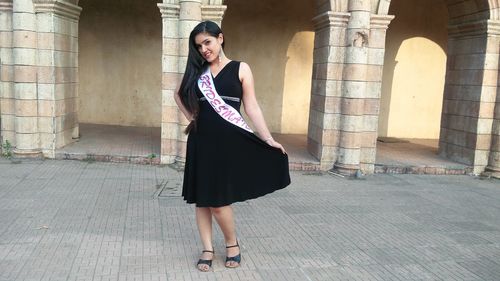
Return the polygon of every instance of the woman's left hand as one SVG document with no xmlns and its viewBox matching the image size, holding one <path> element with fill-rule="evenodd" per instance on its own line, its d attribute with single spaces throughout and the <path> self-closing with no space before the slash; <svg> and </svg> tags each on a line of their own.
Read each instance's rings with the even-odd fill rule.
<svg viewBox="0 0 500 281">
<path fill-rule="evenodd" d="M 271 140 L 266 141 L 266 143 L 273 147 L 277 148 L 281 150 L 283 154 L 286 154 L 286 152 L 284 148 L 281 144 L 277 142 L 273 139 L 269 139 Z"/>
</svg>

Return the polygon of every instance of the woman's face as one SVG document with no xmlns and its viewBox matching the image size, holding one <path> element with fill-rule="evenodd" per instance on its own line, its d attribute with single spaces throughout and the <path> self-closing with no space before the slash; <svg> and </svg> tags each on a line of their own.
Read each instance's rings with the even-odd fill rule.
<svg viewBox="0 0 500 281">
<path fill-rule="evenodd" d="M 209 63 L 213 62 L 214 60 L 218 59 L 220 51 L 222 48 L 223 37 L 221 33 L 217 38 L 207 33 L 201 33 L 195 36 L 195 43 L 197 48 L 199 52 L 205 60 Z"/>
</svg>

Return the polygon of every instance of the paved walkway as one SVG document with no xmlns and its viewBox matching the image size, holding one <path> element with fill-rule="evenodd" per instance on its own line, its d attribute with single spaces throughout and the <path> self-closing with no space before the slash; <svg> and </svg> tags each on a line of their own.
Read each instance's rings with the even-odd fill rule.
<svg viewBox="0 0 500 281">
<path fill-rule="evenodd" d="M 220 231 L 215 232 L 216 258 L 213 272 L 199 273 L 194 265 L 201 250 L 192 207 L 185 204 L 179 196 L 181 173 L 167 167 L 109 163 L 66 161 L 24 161 L 19 165 L 0 158 L 0 280 L 60 281 L 93 280 L 166 280 L 170 281 L 205 280 L 291 281 L 356 280 L 500 280 L 500 181 L 460 176 L 377 175 L 353 181 L 327 174 L 292 172 L 293 184 L 288 188 L 259 199 L 235 205 L 239 237 L 242 248 L 243 265 L 235 271 L 223 268 L 224 248 Z"/>
</svg>

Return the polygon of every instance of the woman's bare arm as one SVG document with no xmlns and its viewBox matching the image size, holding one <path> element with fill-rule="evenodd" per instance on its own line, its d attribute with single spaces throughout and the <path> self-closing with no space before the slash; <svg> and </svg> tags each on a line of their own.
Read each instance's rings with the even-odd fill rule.
<svg viewBox="0 0 500 281">
<path fill-rule="evenodd" d="M 179 94 L 179 88 L 177 88 L 174 93 L 174 99 L 177 105 L 183 114 L 190 123 L 193 119 L 193 114 L 189 112 L 186 108 L 182 103 Z"/>
<path fill-rule="evenodd" d="M 263 115 L 259 105 L 258 104 L 255 94 L 254 82 L 253 75 L 250 68 L 246 63 L 242 62 L 240 65 L 239 76 L 242 83 L 243 90 L 243 94 L 242 99 L 244 107 L 245 112 L 255 127 L 256 132 L 259 137 L 267 143 L 272 146 L 281 149 L 283 153 L 287 153 L 286 152 L 282 145 L 273 139 L 269 130 L 267 126 Z"/>
</svg>

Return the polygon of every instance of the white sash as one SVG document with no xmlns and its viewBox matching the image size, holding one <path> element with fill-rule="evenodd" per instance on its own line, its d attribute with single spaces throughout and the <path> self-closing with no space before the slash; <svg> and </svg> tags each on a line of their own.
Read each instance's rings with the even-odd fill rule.
<svg viewBox="0 0 500 281">
<path fill-rule="evenodd" d="M 209 66 L 206 71 L 201 75 L 198 81 L 198 86 L 204 96 L 216 112 L 219 115 L 226 121 L 247 131 L 253 133 L 251 129 L 237 110 L 231 106 L 225 103 L 225 101 L 220 97 L 215 88 L 211 73 Z"/>
</svg>

